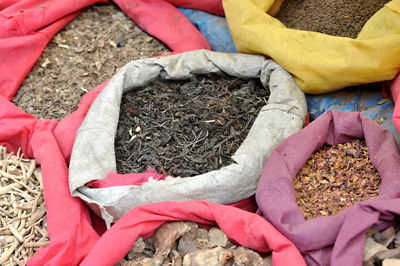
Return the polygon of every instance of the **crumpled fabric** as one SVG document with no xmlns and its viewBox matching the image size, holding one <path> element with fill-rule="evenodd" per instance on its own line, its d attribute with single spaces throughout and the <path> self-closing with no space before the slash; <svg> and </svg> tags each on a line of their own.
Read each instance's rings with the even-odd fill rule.
<svg viewBox="0 0 400 266">
<path fill-rule="evenodd" d="M 363 255 L 367 228 L 374 225 L 382 229 L 395 222 L 400 214 L 400 153 L 391 133 L 361 113 L 338 111 L 327 111 L 299 132 L 289 137 L 274 148 L 266 164 L 257 189 L 256 198 L 260 213 L 291 241 L 295 244 L 305 257 L 307 265 L 362 265 Z M 293 185 L 293 179 L 310 156 L 324 144 L 332 145 L 347 142 L 356 139 L 365 139 L 368 149 L 371 162 L 382 178 L 378 197 L 359 203 L 347 208 L 332 216 L 321 216 L 306 221 L 297 204 L 296 196 Z"/>
</svg>

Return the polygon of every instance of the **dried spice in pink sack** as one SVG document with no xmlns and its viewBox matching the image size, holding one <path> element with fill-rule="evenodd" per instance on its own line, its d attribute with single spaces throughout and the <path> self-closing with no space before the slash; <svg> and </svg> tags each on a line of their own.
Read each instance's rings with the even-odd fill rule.
<svg viewBox="0 0 400 266">
<path fill-rule="evenodd" d="M 392 134 L 374 121 L 360 113 L 328 110 L 313 121 L 306 127 L 286 139 L 275 147 L 268 159 L 259 181 L 256 193 L 256 199 L 259 209 L 259 213 L 295 244 L 301 251 L 308 265 L 316 266 L 327 265 L 337 266 L 348 265 L 362 265 L 365 243 L 365 231 L 372 226 L 382 229 L 395 222 L 400 212 L 400 152 Z M 345 146 L 357 139 L 365 141 L 368 148 L 369 158 L 383 180 L 379 186 L 379 196 L 358 203 L 334 215 L 322 216 L 306 220 L 297 202 L 293 180 L 307 161 L 323 144 L 334 145 L 341 143 Z M 336 156 L 332 156 L 334 160 L 349 154 L 341 153 Z M 344 149 L 351 153 L 354 149 Z"/>
<path fill-rule="evenodd" d="M 331 146 L 324 145 L 311 156 L 300 170 L 294 179 L 294 186 L 297 198 L 297 202 L 306 220 L 321 216 L 335 215 L 341 210 L 354 204 L 377 196 L 381 179 L 380 175 L 371 163 L 367 146 L 364 140 L 356 140 Z"/>
</svg>

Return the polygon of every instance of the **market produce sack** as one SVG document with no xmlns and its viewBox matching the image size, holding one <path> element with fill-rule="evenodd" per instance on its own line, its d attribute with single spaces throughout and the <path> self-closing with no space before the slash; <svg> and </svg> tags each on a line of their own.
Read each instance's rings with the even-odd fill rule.
<svg viewBox="0 0 400 266">
<path fill-rule="evenodd" d="M 170 201 L 205 200 L 217 203 L 225 204 L 239 201 L 254 195 L 262 169 L 273 147 L 287 137 L 301 129 L 306 115 L 306 104 L 304 95 L 287 72 L 274 62 L 261 56 L 238 54 L 228 54 L 199 50 L 170 56 L 132 61 L 123 67 L 111 80 L 92 105 L 76 136 L 70 164 L 69 180 L 70 190 L 73 196 L 79 196 L 88 203 L 91 208 L 109 224 L 121 217 L 133 207 L 153 202 Z M 234 163 L 218 170 L 187 178 L 173 178 L 169 177 L 164 180 L 151 180 L 139 186 L 132 185 L 103 188 L 92 188 L 85 186 L 90 182 L 106 178 L 109 173 L 116 175 L 116 160 L 114 150 L 114 140 L 118 122 L 121 99 L 123 93 L 143 86 L 158 78 L 172 80 L 181 80 L 188 79 L 196 74 L 217 73 L 221 72 L 244 79 L 257 78 L 271 91 L 268 102 L 261 110 L 243 143 L 232 157 Z"/>
<path fill-rule="evenodd" d="M 126 214 L 107 231 L 106 231 L 84 259 L 80 265 L 114 265 L 124 257 L 131 248 L 136 239 L 140 236 L 147 238 L 153 235 L 154 231 L 163 224 L 170 221 L 192 221 L 204 226 L 212 226 L 216 224 L 226 234 L 228 238 L 241 245 L 263 253 L 272 251 L 272 260 L 274 265 L 305 265 L 304 259 L 294 245 L 289 241 L 270 224 L 261 217 L 256 214 L 241 210 L 237 208 L 203 201 L 191 201 L 189 202 L 168 202 L 152 203 L 147 205 L 135 207 Z"/>
<path fill-rule="evenodd" d="M 259 207 L 259 212 L 290 240 L 291 240 L 305 257 L 307 264 L 312 265 L 362 265 L 366 229 L 374 225 L 381 229 L 393 223 L 400 213 L 400 156 L 398 148 L 391 133 L 361 113 L 338 111 L 327 111 L 299 132 L 287 138 L 272 151 L 263 171 L 256 194 L 256 200 Z M 313 153 L 324 144 L 333 145 L 350 141 L 355 139 L 365 139 L 371 162 L 381 176 L 382 182 L 379 189 L 379 195 L 375 198 L 360 202 L 331 216 L 322 216 L 306 220 L 296 202 L 296 196 L 293 181 L 298 172 Z"/>
<path fill-rule="evenodd" d="M 10 100 L 14 95 L 52 37 L 72 20 L 85 8 L 96 3 L 106 3 L 106 0 L 87 0 L 79 1 L 59 0 L 23 0 L 19 1 L 0 1 L 0 94 Z M 140 0 L 131 1 L 123 0 L 115 0 L 114 2 L 136 23 L 145 31 L 163 42 L 174 52 L 180 52 L 201 49 L 210 49 L 210 45 L 204 37 L 175 6 L 197 9 L 217 15 L 224 15 L 221 0 L 188 1 L 170 0 L 158 0 L 154 1 Z"/>
<path fill-rule="evenodd" d="M 269 56 L 294 76 L 298 86 L 306 93 L 319 94 L 334 91 L 349 86 L 393 79 L 400 69 L 400 9 L 400 0 L 394 0 L 388 3 L 372 17 L 366 23 L 356 39 L 332 36 L 315 32 L 288 29 L 279 21 L 266 13 L 275 1 L 225 0 L 223 2 L 226 18 L 237 50 L 242 53 L 261 54 Z"/>
</svg>

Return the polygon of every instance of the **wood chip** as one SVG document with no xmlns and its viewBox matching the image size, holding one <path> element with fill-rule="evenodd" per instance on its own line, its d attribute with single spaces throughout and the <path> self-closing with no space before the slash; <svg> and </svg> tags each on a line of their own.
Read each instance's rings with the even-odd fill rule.
<svg viewBox="0 0 400 266">
<path fill-rule="evenodd" d="M 381 105 L 392 101 L 390 100 L 392 99 L 386 98 L 383 99 L 378 102 L 378 105 Z"/>
<path fill-rule="evenodd" d="M 24 240 L 22 235 L 10 224 L 8 225 L 9 229 L 14 236 L 16 237 L 18 241 L 23 242 Z"/>
</svg>

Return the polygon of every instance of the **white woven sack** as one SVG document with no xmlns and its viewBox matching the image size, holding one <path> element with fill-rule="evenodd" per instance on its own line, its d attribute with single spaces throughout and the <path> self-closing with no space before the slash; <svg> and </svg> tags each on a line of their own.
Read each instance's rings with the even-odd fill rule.
<svg viewBox="0 0 400 266">
<path fill-rule="evenodd" d="M 120 218 L 133 207 L 153 202 L 172 201 L 205 200 L 222 204 L 236 202 L 254 195 L 264 165 L 272 149 L 283 140 L 301 129 L 305 120 L 307 108 L 304 94 L 296 85 L 290 74 L 276 63 L 261 56 L 241 54 L 231 54 L 212 52 L 204 49 L 175 55 L 132 61 L 126 65 L 115 75 L 93 103 L 76 135 L 69 168 L 69 182 L 71 194 L 80 197 L 109 224 Z M 197 74 L 217 73 L 221 72 L 244 79 L 259 78 L 265 87 L 269 88 L 271 94 L 267 105 L 262 108 L 249 132 L 247 137 L 232 157 L 235 163 L 217 170 L 191 177 L 169 177 L 163 181 L 152 180 L 139 186 L 120 186 L 108 188 L 94 189 L 85 186 L 88 182 L 105 178 L 107 173 L 116 171 L 116 162 L 114 148 L 114 142 L 119 116 L 122 93 L 143 86 L 158 78 L 173 80 L 185 80 Z"/>
</svg>

